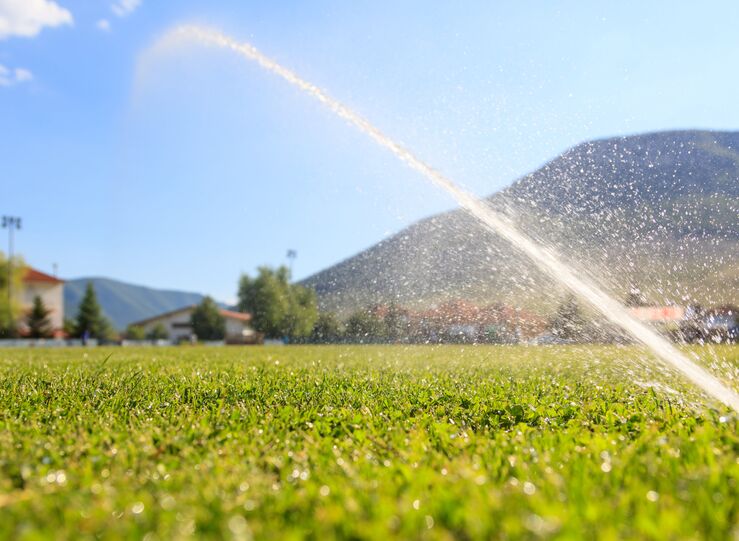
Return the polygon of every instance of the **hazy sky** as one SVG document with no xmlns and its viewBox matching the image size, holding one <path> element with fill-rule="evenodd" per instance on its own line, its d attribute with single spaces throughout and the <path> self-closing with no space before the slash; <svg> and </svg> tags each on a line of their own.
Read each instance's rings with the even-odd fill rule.
<svg viewBox="0 0 739 541">
<path fill-rule="evenodd" d="M 63 277 L 106 276 L 151 286 L 206 292 L 226 301 L 234 298 L 238 275 L 262 264 L 283 264 L 288 247 L 299 251 L 294 275 L 299 279 L 356 253 L 419 218 L 452 207 L 452 202 L 391 156 L 276 77 L 227 52 L 191 47 L 157 56 L 144 53 L 162 33 L 181 22 L 211 25 L 253 45 L 352 107 L 436 167 L 479 195 L 491 194 L 574 144 L 592 138 L 674 128 L 738 129 L 739 125 L 739 2 L 567 2 L 329 1 L 313 2 L 179 1 L 0 0 L 0 213 L 21 216 L 24 221 L 16 246 L 30 264 L 48 272 L 56 262 Z"/>
</svg>

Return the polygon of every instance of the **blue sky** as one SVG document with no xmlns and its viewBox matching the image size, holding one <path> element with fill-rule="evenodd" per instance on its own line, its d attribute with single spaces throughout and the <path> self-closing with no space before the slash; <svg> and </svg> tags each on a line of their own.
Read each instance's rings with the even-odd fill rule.
<svg viewBox="0 0 739 541">
<path fill-rule="evenodd" d="M 571 146 L 591 138 L 677 128 L 738 129 L 739 69 L 739 3 L 735 2 L 431 2 L 253 2 L 0 0 L 0 213 L 24 217 L 16 246 L 30 264 L 47 271 L 57 262 L 62 277 L 106 276 L 156 287 L 202 291 L 228 301 L 234 298 L 238 276 L 262 264 L 282 264 L 288 247 L 296 249 L 295 278 L 301 278 L 350 256 L 421 217 L 453 207 L 452 201 L 330 113 L 277 78 L 227 52 L 189 47 L 162 56 L 145 53 L 161 34 L 181 22 L 214 26 L 253 45 L 352 107 L 438 169 L 481 196 L 492 193 Z"/>
</svg>

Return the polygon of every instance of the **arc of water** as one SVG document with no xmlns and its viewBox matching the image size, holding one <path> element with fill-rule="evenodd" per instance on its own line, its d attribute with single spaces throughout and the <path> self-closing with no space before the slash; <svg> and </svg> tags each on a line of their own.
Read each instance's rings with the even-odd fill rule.
<svg viewBox="0 0 739 541">
<path fill-rule="evenodd" d="M 346 120 L 408 165 L 419 172 L 436 185 L 447 191 L 458 203 L 487 228 L 510 243 L 513 247 L 528 256 L 538 268 L 566 287 L 637 341 L 649 348 L 657 357 L 680 372 L 709 395 L 729 406 L 739 413 L 739 396 L 706 370 L 686 357 L 671 343 L 652 329 L 629 314 L 626 308 L 591 281 L 577 274 L 548 249 L 538 244 L 522 232 L 506 217 L 495 211 L 475 196 L 466 191 L 385 135 L 367 120 L 330 96 L 326 92 L 264 55 L 249 43 L 240 42 L 218 31 L 196 26 L 181 26 L 172 31 L 167 37 L 193 39 L 200 42 L 232 50 L 282 78 L 319 101 L 340 117 Z"/>
</svg>

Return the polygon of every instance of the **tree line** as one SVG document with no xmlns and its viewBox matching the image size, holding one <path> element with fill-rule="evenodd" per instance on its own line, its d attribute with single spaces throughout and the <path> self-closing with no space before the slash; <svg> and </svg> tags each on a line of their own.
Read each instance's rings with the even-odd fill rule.
<svg viewBox="0 0 739 541">
<path fill-rule="evenodd" d="M 375 305 L 356 310 L 343 319 L 333 312 L 319 312 L 315 290 L 291 282 L 290 272 L 286 266 L 275 268 L 264 266 L 258 269 L 255 277 L 243 273 L 238 282 L 236 311 L 252 314 L 251 327 L 267 339 L 281 340 L 288 343 L 491 343 L 512 343 L 520 341 L 522 337 L 516 324 L 509 321 L 482 322 L 451 312 L 444 318 L 423 318 L 392 302 L 387 305 Z M 567 342 L 609 342 L 622 340 L 621 333 L 609 326 L 595 322 L 585 315 L 574 296 L 567 295 L 539 332 L 548 333 L 552 339 Z M 75 317 L 64 321 L 65 336 L 109 342 L 119 339 L 119 335 L 105 316 L 99 303 L 92 283 L 88 283 Z M 196 340 L 222 340 L 225 336 L 225 320 L 217 303 L 210 297 L 205 297 L 192 313 L 190 324 Z M 0 252 L 0 337 L 16 337 L 19 307 L 9 297 L 7 263 Z M 50 338 L 54 332 L 49 317 L 50 311 L 37 295 L 30 310 L 24 317 L 26 336 L 33 338 Z M 169 338 L 166 326 L 160 323 L 146 331 L 139 326 L 129 326 L 123 336 L 133 340 L 157 340 Z M 675 338 L 686 341 L 703 339 L 702 313 L 682 323 Z M 625 299 L 625 305 L 630 307 L 646 305 L 646 301 L 638 289 L 633 288 Z M 22 261 L 14 261 L 13 287 L 21 287 Z M 721 311 L 736 316 L 737 309 Z"/>
<path fill-rule="evenodd" d="M 251 325 L 253 329 L 267 339 L 281 340 L 292 343 L 299 343 L 307 341 L 311 334 L 318 317 L 317 299 L 314 290 L 291 282 L 289 268 L 282 266 L 275 269 L 265 266 L 258 269 L 255 277 L 245 274 L 240 277 L 238 284 L 236 311 L 252 314 Z M 193 333 L 198 340 L 222 340 L 225 336 L 225 321 L 218 306 L 211 297 L 205 297 L 192 313 L 190 322 Z M 131 339 L 167 339 L 166 330 L 160 323 L 147 333 L 141 327 L 129 327 L 125 335 Z"/>
</svg>

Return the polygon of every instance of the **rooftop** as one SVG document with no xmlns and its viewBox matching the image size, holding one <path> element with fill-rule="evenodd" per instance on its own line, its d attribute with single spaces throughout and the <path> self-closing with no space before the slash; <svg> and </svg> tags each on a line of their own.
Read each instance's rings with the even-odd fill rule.
<svg viewBox="0 0 739 541">
<path fill-rule="evenodd" d="M 64 281 L 54 276 L 45 273 L 29 266 L 25 268 L 25 270 L 23 278 L 23 282 L 28 283 L 36 283 L 41 282 L 46 283 L 59 284 L 64 283 Z"/>
</svg>

